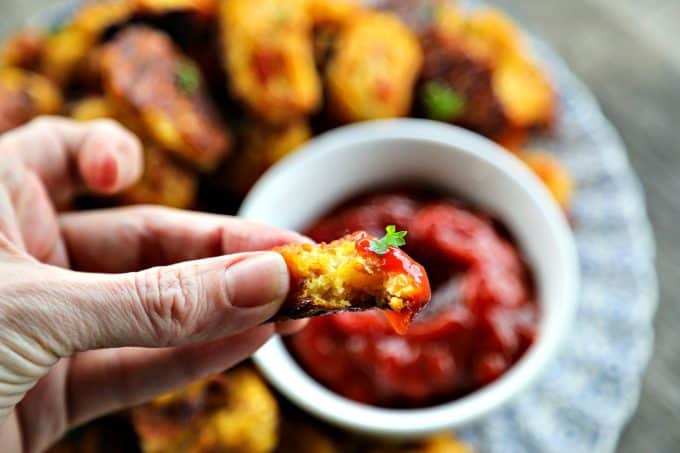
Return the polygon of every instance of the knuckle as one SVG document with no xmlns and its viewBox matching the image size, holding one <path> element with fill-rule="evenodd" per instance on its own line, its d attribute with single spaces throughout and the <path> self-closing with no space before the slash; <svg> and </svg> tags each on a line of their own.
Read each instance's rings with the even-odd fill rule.
<svg viewBox="0 0 680 453">
<path fill-rule="evenodd" d="M 32 134 L 39 142 L 43 146 L 50 151 L 61 147 L 61 141 L 56 127 L 55 126 L 55 119 L 51 117 L 38 117 L 30 122 L 24 130 L 27 135 Z"/>
<path fill-rule="evenodd" d="M 168 210 L 170 209 L 159 205 L 145 204 L 140 204 L 138 205 L 130 206 L 123 209 L 127 209 L 130 213 L 144 217 L 152 220 L 161 215 L 165 214 Z"/>
<path fill-rule="evenodd" d="M 163 346 L 171 344 L 173 340 L 190 334 L 194 331 L 199 313 L 201 288 L 199 281 L 192 272 L 183 267 L 171 267 L 169 268 L 155 268 L 136 274 L 136 289 L 139 299 L 142 303 L 155 341 Z"/>
<path fill-rule="evenodd" d="M 58 136 L 55 126 L 55 119 L 51 117 L 38 117 L 30 122 L 24 130 L 28 133 L 34 134 L 46 140 L 57 140 Z"/>
<path fill-rule="evenodd" d="M 129 150 L 134 150 L 140 147 L 138 139 L 135 135 L 130 132 L 127 128 L 117 121 L 108 118 L 94 120 L 90 123 L 92 134 L 98 137 L 105 137 L 109 142 L 112 138 L 122 149 Z"/>
<path fill-rule="evenodd" d="M 40 116 L 30 121 L 26 128 L 31 128 L 34 132 L 38 131 L 42 131 L 51 129 L 51 124 L 52 120 L 48 117 Z"/>
<path fill-rule="evenodd" d="M 109 131 L 113 129 L 120 129 L 123 127 L 118 122 L 112 119 L 108 118 L 104 118 L 102 119 L 97 119 L 90 122 L 91 126 L 96 129 L 100 129 L 104 132 L 105 131 Z"/>
</svg>

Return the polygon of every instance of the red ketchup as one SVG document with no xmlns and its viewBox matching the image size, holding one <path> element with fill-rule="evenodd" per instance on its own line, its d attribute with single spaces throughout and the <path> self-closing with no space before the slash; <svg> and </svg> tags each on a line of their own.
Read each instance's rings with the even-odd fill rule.
<svg viewBox="0 0 680 453">
<path fill-rule="evenodd" d="M 397 333 L 388 319 L 380 312 L 347 313 L 313 319 L 304 330 L 289 340 L 289 347 L 298 361 L 318 381 L 340 394 L 363 403 L 387 407 L 424 407 L 463 396 L 497 379 L 522 357 L 534 340 L 540 312 L 535 301 L 531 275 L 516 246 L 502 227 L 487 216 L 450 200 L 408 192 L 395 192 L 365 196 L 351 201 L 320 220 L 306 234 L 318 241 L 331 241 L 352 231 L 363 230 L 379 238 L 387 225 L 396 225 L 397 229 L 409 231 L 403 251 L 424 266 L 432 286 L 432 301 L 416 317 L 403 335 Z M 411 260 L 404 261 L 399 251 L 384 255 L 385 266 L 398 270 L 413 264 Z"/>
</svg>

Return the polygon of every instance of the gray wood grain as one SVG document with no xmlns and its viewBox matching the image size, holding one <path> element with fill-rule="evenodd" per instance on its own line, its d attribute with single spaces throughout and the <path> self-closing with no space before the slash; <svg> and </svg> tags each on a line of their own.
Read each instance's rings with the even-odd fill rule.
<svg viewBox="0 0 680 453">
<path fill-rule="evenodd" d="M 655 324 L 657 332 L 655 350 L 642 393 L 640 406 L 624 434 L 619 447 L 621 453 L 657 452 L 672 453 L 680 451 L 680 322 L 680 304 L 677 300 L 680 290 L 680 148 L 676 137 L 680 131 L 680 48 L 676 35 L 680 17 L 680 2 L 673 0 L 491 0 L 511 12 L 530 29 L 547 40 L 563 55 L 573 69 L 594 91 L 608 116 L 620 131 L 628 147 L 631 160 L 646 189 L 649 213 L 655 229 L 658 247 L 657 262 L 661 285 L 660 304 Z M 0 20 L 0 34 L 4 34 L 37 7 L 52 4 L 53 0 L 2 0 Z"/>
</svg>

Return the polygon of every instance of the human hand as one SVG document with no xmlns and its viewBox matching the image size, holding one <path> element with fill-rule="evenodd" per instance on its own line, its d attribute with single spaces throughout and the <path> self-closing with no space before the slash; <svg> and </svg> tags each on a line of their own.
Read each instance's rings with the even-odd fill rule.
<svg viewBox="0 0 680 453">
<path fill-rule="evenodd" d="M 218 372 L 248 357 L 273 334 L 275 327 L 265 322 L 275 314 L 287 293 L 289 276 L 283 259 L 274 252 L 253 252 L 304 239 L 300 235 L 228 217 L 177 211 L 156 207 L 138 207 L 57 215 L 52 203 L 66 201 L 83 186 L 98 193 L 112 194 L 134 183 L 141 171 L 141 152 L 138 140 L 111 121 L 77 124 L 61 118 L 38 119 L 29 125 L 0 137 L 0 444 L 9 452 L 43 451 L 69 428 L 102 414 L 146 401 L 155 395 Z M 288 331 L 298 325 L 279 327 Z"/>
</svg>

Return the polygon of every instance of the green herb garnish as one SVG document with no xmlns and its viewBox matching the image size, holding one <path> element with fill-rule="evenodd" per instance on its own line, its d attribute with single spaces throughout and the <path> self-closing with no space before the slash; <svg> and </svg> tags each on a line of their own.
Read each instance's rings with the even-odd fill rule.
<svg viewBox="0 0 680 453">
<path fill-rule="evenodd" d="M 198 90 L 201 84 L 201 74 L 196 64 L 190 61 L 183 61 L 178 64 L 175 73 L 176 81 L 179 88 L 186 94 L 192 94 L 197 90 Z"/>
<path fill-rule="evenodd" d="M 423 89 L 423 100 L 427 117 L 434 120 L 443 121 L 451 121 L 456 119 L 462 114 L 466 104 L 465 99 L 461 94 L 440 82 L 432 81 L 426 84 Z"/>
<path fill-rule="evenodd" d="M 369 246 L 369 250 L 380 255 L 386 254 L 390 247 L 400 247 L 406 244 L 405 237 L 407 235 L 407 231 L 403 231 L 397 232 L 395 225 L 390 225 L 386 227 L 386 234 L 382 238 L 371 241 Z"/>
</svg>

